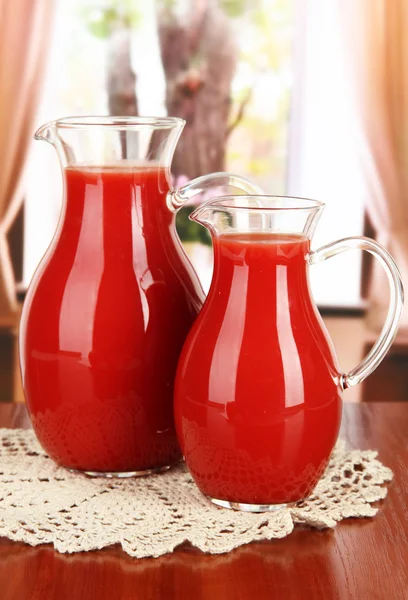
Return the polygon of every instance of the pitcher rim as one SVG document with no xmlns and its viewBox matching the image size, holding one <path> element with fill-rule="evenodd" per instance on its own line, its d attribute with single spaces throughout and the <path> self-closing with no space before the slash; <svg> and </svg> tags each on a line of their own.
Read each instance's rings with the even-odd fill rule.
<svg viewBox="0 0 408 600">
<path fill-rule="evenodd" d="M 74 128 L 97 127 L 107 126 L 112 128 L 129 127 L 137 127 L 141 125 L 147 125 L 159 129 L 170 129 L 177 126 L 181 127 L 185 124 L 185 120 L 178 117 L 131 116 L 99 115 L 81 115 L 64 117 L 54 120 L 53 125 L 57 128 Z"/>
<path fill-rule="evenodd" d="M 210 208 L 216 208 L 218 207 L 233 210 L 268 211 L 268 212 L 277 211 L 301 210 L 305 211 L 320 210 L 325 207 L 325 203 L 321 201 L 305 197 L 270 194 L 244 194 L 240 195 L 224 195 L 211 200 L 202 205 L 197 209 Z M 258 200 L 264 200 L 271 201 L 275 200 L 281 202 L 285 200 L 294 201 L 292 206 L 285 205 L 277 206 L 259 206 L 239 205 L 238 203 L 249 199 Z M 232 205 L 233 200 L 238 202 Z"/>
</svg>

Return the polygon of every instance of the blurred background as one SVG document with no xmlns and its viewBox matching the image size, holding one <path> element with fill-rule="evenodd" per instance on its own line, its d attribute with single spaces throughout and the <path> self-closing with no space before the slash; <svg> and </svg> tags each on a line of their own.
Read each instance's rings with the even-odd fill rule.
<svg viewBox="0 0 408 600">
<path fill-rule="evenodd" d="M 327 205 L 314 239 L 314 247 L 350 235 L 369 235 L 386 245 L 395 258 L 408 285 L 408 39 L 404 39 L 403 25 L 408 21 L 408 2 L 399 0 L 160 0 L 0 0 L 0 324 L 0 401 L 22 400 L 16 341 L 21 304 L 34 271 L 54 233 L 61 209 L 62 185 L 58 160 L 51 146 L 31 141 L 35 128 L 43 123 L 62 116 L 92 114 L 179 116 L 187 121 L 173 161 L 173 174 L 177 185 L 209 172 L 227 170 L 246 175 L 270 193 L 304 196 L 323 200 Z M 387 282 L 368 257 L 353 251 L 310 269 L 314 296 L 335 344 L 343 371 L 355 366 L 372 345 L 384 321 L 388 304 Z M 385 362 L 363 385 L 345 392 L 346 401 L 408 400 L 408 313 L 404 313 L 399 334 Z M 204 230 L 187 219 L 193 207 L 186 206 L 177 216 L 178 233 L 207 291 L 211 280 L 212 252 Z"/>
</svg>

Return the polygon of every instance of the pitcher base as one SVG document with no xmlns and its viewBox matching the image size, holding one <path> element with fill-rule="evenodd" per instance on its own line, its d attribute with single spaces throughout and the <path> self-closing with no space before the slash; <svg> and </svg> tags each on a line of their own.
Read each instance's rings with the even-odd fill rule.
<svg viewBox="0 0 408 600">
<path fill-rule="evenodd" d="M 161 473 L 166 471 L 170 469 L 172 465 L 166 465 L 166 466 L 137 471 L 121 472 L 110 472 L 88 471 L 81 471 L 74 469 L 68 469 L 74 473 L 82 473 L 90 477 L 95 478 L 118 478 L 120 479 L 136 477 L 142 477 L 155 474 Z"/>
<path fill-rule="evenodd" d="M 287 508 L 295 507 L 297 503 L 268 504 L 251 504 L 235 502 L 226 501 L 208 497 L 211 502 L 216 505 L 225 508 L 247 512 L 258 513 L 275 511 Z"/>
</svg>

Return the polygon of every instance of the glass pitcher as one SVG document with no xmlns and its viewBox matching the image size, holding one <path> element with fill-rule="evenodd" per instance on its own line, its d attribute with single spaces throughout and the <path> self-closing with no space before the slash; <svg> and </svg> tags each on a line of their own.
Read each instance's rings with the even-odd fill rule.
<svg viewBox="0 0 408 600">
<path fill-rule="evenodd" d="M 376 368 L 389 348 L 396 333 L 403 303 L 402 283 L 397 267 L 388 252 L 375 241 L 363 237 L 349 238 L 334 242 L 315 251 L 310 250 L 311 239 L 324 204 L 313 200 L 265 196 L 229 196 L 204 204 L 193 212 L 189 217 L 208 228 L 212 235 L 214 251 L 214 274 L 208 297 L 186 340 L 179 362 L 175 390 L 175 418 L 178 437 L 187 464 L 200 490 L 216 504 L 236 509 L 259 512 L 293 504 L 306 498 L 312 491 L 325 469 L 338 436 L 341 419 L 343 390 L 359 383 Z M 349 249 L 365 249 L 380 260 L 388 276 L 391 294 L 389 312 L 380 337 L 366 358 L 347 374 L 341 372 L 330 340 L 310 293 L 308 277 L 309 267 Z"/>
<path fill-rule="evenodd" d="M 225 173 L 218 173 L 198 178 L 179 190 L 172 189 L 170 171 L 172 155 L 185 122 L 177 118 L 77 117 L 61 119 L 45 125 L 36 132 L 36 139 L 48 141 L 55 147 L 62 167 L 65 188 L 62 212 L 55 236 L 32 281 L 22 313 L 20 341 L 22 376 L 27 405 L 35 432 L 47 453 L 59 464 L 95 475 L 138 475 L 163 470 L 181 458 L 174 427 L 173 408 L 173 386 L 178 357 L 187 334 L 201 307 L 204 297 L 198 280 L 183 250 L 175 228 L 175 213 L 186 200 L 212 186 L 232 186 L 253 194 L 258 189 L 244 178 Z"/>
</svg>

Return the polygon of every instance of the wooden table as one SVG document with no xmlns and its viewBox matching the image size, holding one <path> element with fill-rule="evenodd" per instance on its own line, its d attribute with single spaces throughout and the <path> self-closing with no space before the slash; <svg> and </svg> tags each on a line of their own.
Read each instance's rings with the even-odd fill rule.
<svg viewBox="0 0 408 600">
<path fill-rule="evenodd" d="M 325 600 L 408 600 L 408 403 L 374 404 L 346 405 L 342 434 L 354 447 L 379 449 L 381 461 L 393 469 L 395 477 L 386 500 L 380 504 L 380 513 L 373 519 L 348 520 L 339 524 L 333 531 L 297 530 L 285 539 L 247 545 L 225 555 L 217 556 L 206 555 L 187 546 L 159 559 L 134 560 L 116 548 L 75 555 L 60 555 L 49 546 L 33 547 L 0 539 L 0 600 L 68 600 L 91 599 L 100 600 L 161 599 L 216 600 L 243 599 L 300 600 L 306 599 Z M 2 405 L 0 409 L 0 427 L 28 427 L 29 423 L 24 406 Z"/>
<path fill-rule="evenodd" d="M 365 380 L 361 387 L 362 399 L 364 402 L 393 401 L 408 401 L 408 380 L 407 376 L 408 362 L 408 333 L 403 329 L 398 335 L 384 359 L 372 375 Z M 367 355 L 373 346 L 376 337 L 372 334 L 370 339 L 366 341 L 364 349 L 364 355 Z"/>
</svg>

